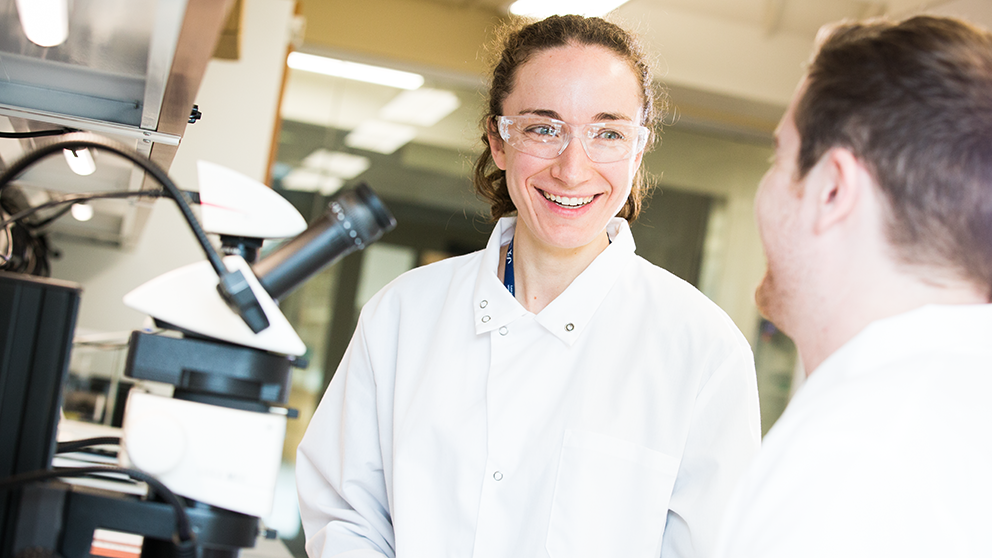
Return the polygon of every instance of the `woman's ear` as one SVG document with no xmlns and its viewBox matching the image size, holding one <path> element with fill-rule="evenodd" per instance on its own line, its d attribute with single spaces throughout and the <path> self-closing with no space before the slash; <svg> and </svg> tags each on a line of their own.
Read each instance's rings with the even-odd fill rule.
<svg viewBox="0 0 992 558">
<path fill-rule="evenodd" d="M 487 129 L 488 142 L 492 157 L 494 162 L 499 169 L 506 171 L 506 163 L 505 146 L 502 138 L 499 133 L 494 120 L 489 118 Z"/>
<path fill-rule="evenodd" d="M 641 164 L 644 153 L 644 148 L 632 159 L 632 172 L 636 173 L 637 170 Z"/>
</svg>

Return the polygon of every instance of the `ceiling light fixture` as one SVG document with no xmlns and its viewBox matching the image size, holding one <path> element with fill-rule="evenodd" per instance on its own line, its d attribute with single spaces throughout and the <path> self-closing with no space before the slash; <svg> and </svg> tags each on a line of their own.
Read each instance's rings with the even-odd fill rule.
<svg viewBox="0 0 992 558">
<path fill-rule="evenodd" d="M 71 206 L 70 213 L 77 221 L 84 222 L 91 220 L 94 215 L 94 209 L 90 204 L 77 203 Z"/>
<path fill-rule="evenodd" d="M 64 149 L 63 152 L 67 162 L 71 170 L 78 175 L 83 176 L 87 176 L 93 174 L 96 169 L 95 162 L 91 153 L 87 148 L 78 148 L 76 149 Z"/>
<path fill-rule="evenodd" d="M 542 19 L 552 15 L 579 14 L 587 17 L 602 16 L 612 11 L 627 2 L 627 0 L 518 0 L 509 7 L 509 12 L 515 15 Z"/>
<path fill-rule="evenodd" d="M 16 5 L 22 29 L 26 37 L 34 43 L 42 47 L 52 47 L 61 44 L 68 38 L 68 0 L 16 0 Z"/>
<path fill-rule="evenodd" d="M 344 184 L 344 179 L 327 175 L 318 170 L 302 168 L 297 168 L 289 172 L 286 176 L 281 179 L 281 186 L 286 189 L 290 190 L 310 192 L 319 192 L 325 196 L 330 196 L 339 190 Z"/>
<path fill-rule="evenodd" d="M 331 151 L 321 148 L 309 154 L 302 162 L 304 167 L 322 171 L 332 176 L 348 180 L 355 178 L 371 167 L 368 158 L 362 156 L 336 151 Z"/>
<path fill-rule="evenodd" d="M 345 144 L 350 147 L 386 154 L 391 154 L 416 137 L 417 131 L 414 127 L 389 122 L 374 120 L 368 120 L 361 123 L 344 138 Z"/>
<path fill-rule="evenodd" d="M 288 66 L 293 69 L 392 87 L 410 90 L 416 89 L 423 85 L 425 79 L 419 74 L 380 67 L 297 52 L 291 52 L 287 61 Z"/>
<path fill-rule="evenodd" d="M 432 126 L 459 107 L 461 102 L 454 93 L 448 90 L 424 88 L 411 91 L 404 91 L 400 93 L 380 110 L 379 117 L 389 121 L 426 127 Z"/>
</svg>

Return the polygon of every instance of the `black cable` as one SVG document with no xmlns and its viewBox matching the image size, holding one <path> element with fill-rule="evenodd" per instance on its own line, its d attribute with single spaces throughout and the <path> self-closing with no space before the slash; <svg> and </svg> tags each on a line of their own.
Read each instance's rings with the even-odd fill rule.
<svg viewBox="0 0 992 558">
<path fill-rule="evenodd" d="M 158 197 L 169 196 L 164 190 L 143 190 L 141 191 L 115 192 L 104 192 L 70 195 L 25 209 L 0 221 L 0 234 L 6 234 L 9 254 L 0 254 L 0 269 L 23 272 L 44 276 L 50 275 L 46 256 L 51 251 L 44 237 L 30 232 L 42 229 L 69 212 L 73 204 L 98 199 L 124 198 L 137 196 Z M 20 222 L 38 212 L 61 205 L 66 206 L 38 223 Z M 24 252 L 17 257 L 12 253 L 16 234 L 18 244 L 25 246 Z M 199 204 L 199 193 L 183 191 L 190 198 Z M 19 222 L 21 229 L 13 232 L 10 226 Z M 11 263 L 16 257 L 17 262 Z M 30 251 L 26 248 L 30 244 Z"/>
<path fill-rule="evenodd" d="M 220 256 L 212 246 L 180 190 L 162 169 L 148 159 L 137 155 L 123 146 L 94 134 L 82 133 L 66 134 L 62 139 L 40 147 L 17 160 L 0 175 L 0 192 L 19 174 L 43 158 L 66 149 L 94 148 L 113 152 L 129 160 L 149 173 L 156 181 L 160 183 L 176 202 L 196 238 L 218 276 L 225 276 L 228 272 Z"/>
<path fill-rule="evenodd" d="M 80 203 L 97 199 L 120 199 L 132 197 L 169 197 L 168 193 L 163 190 L 140 190 L 136 191 L 123 191 L 101 192 L 69 195 L 27 208 L 15 214 L 0 222 L 0 229 L 12 223 L 20 221 L 40 211 L 66 204 L 70 205 L 56 215 L 48 218 L 41 222 L 32 224 L 24 223 L 24 225 L 34 229 L 42 228 L 62 216 L 71 209 L 72 204 Z M 195 197 L 191 194 L 196 194 L 195 198 L 198 202 L 198 193 L 183 191 L 184 194 Z"/>
<path fill-rule="evenodd" d="M 12 260 L 13 254 L 13 248 L 14 240 L 12 232 L 9 227 L 5 226 L 0 228 L 0 233 L 6 236 L 6 253 L 0 253 L 0 268 L 8 264 Z M 6 213 L 0 206 L 0 217 L 4 216 Z"/>
<path fill-rule="evenodd" d="M 191 548 L 195 553 L 195 540 L 185 506 L 178 496 L 155 478 L 139 470 L 108 466 L 96 466 L 94 467 L 68 468 L 58 468 L 50 470 L 42 470 L 19 474 L 0 480 L 0 490 L 5 490 L 21 486 L 38 481 L 62 477 L 77 477 L 103 473 L 113 473 L 126 475 L 133 479 L 144 482 L 175 511 L 177 548 L 184 554 L 188 553 Z"/>
<path fill-rule="evenodd" d="M 217 290 L 230 308 L 238 314 L 255 334 L 269 327 L 268 320 L 248 281 L 240 270 L 228 271 L 219 253 L 214 249 L 192 211 L 187 200 L 179 189 L 162 169 L 147 158 L 141 157 L 122 146 L 105 138 L 87 133 L 72 133 L 59 140 L 43 146 L 27 154 L 7 168 L 0 177 L 0 193 L 18 175 L 39 160 L 64 149 L 96 148 L 113 152 L 127 159 L 143 169 L 159 182 L 175 201 L 219 279 Z"/>
<path fill-rule="evenodd" d="M 64 216 L 71 211 L 73 205 L 68 205 L 60 209 L 50 216 L 39 222 L 35 223 L 23 223 L 24 227 L 34 230 L 40 229 L 46 227 L 47 225 Z"/>
<path fill-rule="evenodd" d="M 30 230 L 25 227 L 9 224 L 0 229 L 0 235 L 5 236 L 7 245 L 4 253 L 0 253 L 0 269 L 19 273 L 23 273 L 45 277 L 50 276 L 50 269 L 48 263 L 48 254 L 52 251 L 44 235 L 32 234 Z M 0 200 L 0 208 L 4 204 Z M 0 215 L 6 213 L 0 210 Z"/>
<path fill-rule="evenodd" d="M 21 132 L 0 132 L 0 138 L 7 139 L 25 139 L 43 137 L 69 134 L 75 132 L 76 130 L 69 128 L 61 128 L 59 129 L 54 129 L 37 131 Z"/>
<path fill-rule="evenodd" d="M 71 452 L 90 447 L 100 445 L 120 445 L 121 440 L 120 437 L 98 437 L 94 438 L 75 440 L 57 443 L 56 453 L 64 453 Z"/>
</svg>

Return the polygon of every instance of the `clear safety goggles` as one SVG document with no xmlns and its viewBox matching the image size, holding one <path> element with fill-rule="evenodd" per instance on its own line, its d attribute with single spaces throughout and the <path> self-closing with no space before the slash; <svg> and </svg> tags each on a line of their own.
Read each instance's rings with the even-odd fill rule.
<svg viewBox="0 0 992 558">
<path fill-rule="evenodd" d="M 627 122 L 617 121 L 591 123 L 578 126 L 573 126 L 563 121 L 543 116 L 531 115 L 518 115 L 516 116 L 499 116 L 498 121 L 498 129 L 501 137 L 514 148 L 527 154 L 546 159 L 553 159 L 562 154 L 573 137 L 578 138 L 590 160 L 599 163 L 611 163 L 629 158 L 644 149 L 649 135 L 648 128 Z"/>
</svg>

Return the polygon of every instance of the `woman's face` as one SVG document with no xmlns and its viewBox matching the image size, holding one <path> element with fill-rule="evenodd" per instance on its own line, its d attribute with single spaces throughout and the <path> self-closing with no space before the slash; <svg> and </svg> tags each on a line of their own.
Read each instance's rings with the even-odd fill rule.
<svg viewBox="0 0 992 558">
<path fill-rule="evenodd" d="M 563 152 L 553 159 L 545 159 L 519 151 L 496 135 L 489 138 L 495 164 L 506 172 L 508 191 L 518 213 L 516 234 L 526 236 L 545 248 L 572 250 L 586 246 L 597 239 L 605 242 L 604 232 L 609 220 L 617 214 L 627 199 L 644 150 L 624 160 L 608 163 L 596 163 L 589 159 L 578 138 L 572 138 Z M 641 125 L 642 106 L 639 82 L 629 63 L 601 46 L 572 45 L 542 51 L 517 69 L 513 89 L 503 103 L 503 115 L 533 115 L 549 117 L 566 122 L 573 128 L 589 123 L 616 121 Z"/>
</svg>

